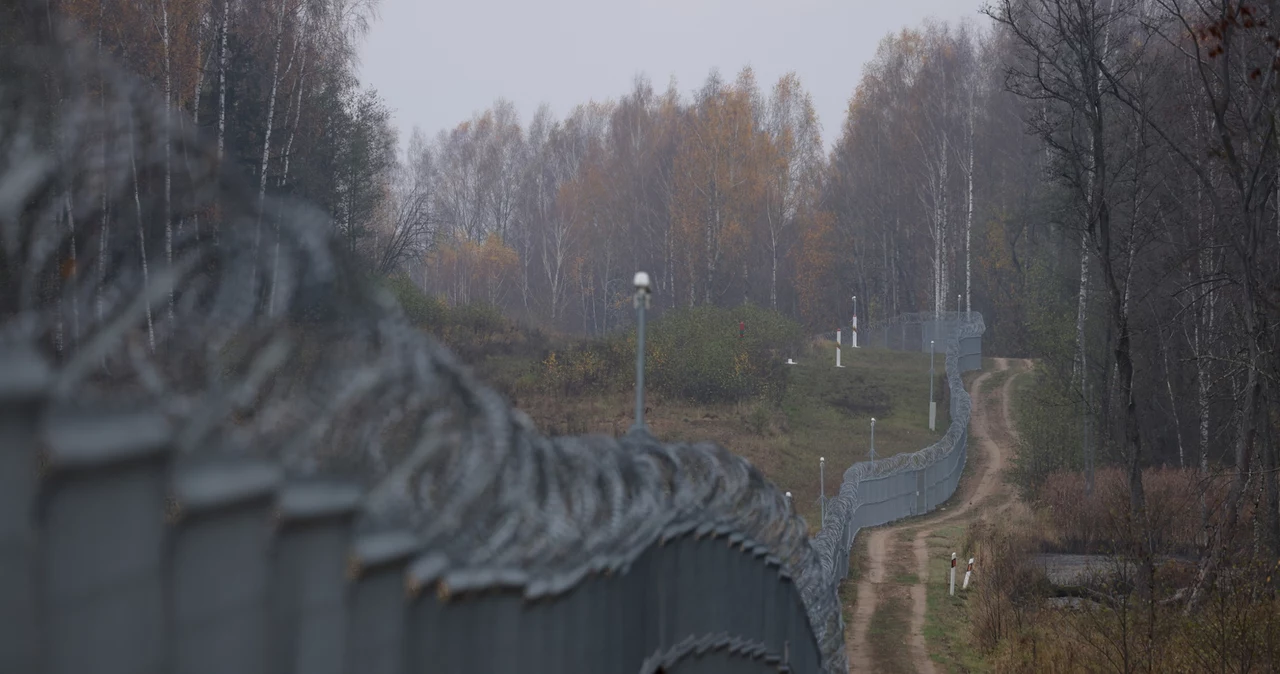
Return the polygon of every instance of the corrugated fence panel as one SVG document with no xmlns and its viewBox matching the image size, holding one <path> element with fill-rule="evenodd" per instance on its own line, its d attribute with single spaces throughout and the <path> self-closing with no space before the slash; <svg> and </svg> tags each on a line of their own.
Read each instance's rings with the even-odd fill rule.
<svg viewBox="0 0 1280 674">
<path fill-rule="evenodd" d="M 361 492 L 350 486 L 315 483 L 288 485 L 281 493 L 278 506 L 279 527 L 271 577 L 272 671 L 282 674 L 339 674 L 343 668 L 346 631 L 346 587 L 345 570 L 352 550 L 351 527 Z"/>
<path fill-rule="evenodd" d="M 255 673 L 265 671 L 268 630 L 267 591 L 269 572 L 269 516 L 280 474 L 275 466 L 243 461 L 227 461 L 178 471 L 169 517 L 174 524 L 168 593 L 174 633 L 171 671 L 184 674 Z"/>
<path fill-rule="evenodd" d="M 38 520 L 42 533 L 38 587 L 44 636 L 43 659 L 50 674 L 80 674 L 84 672 L 134 674 L 163 671 L 167 639 L 163 588 L 168 429 L 160 415 L 69 410 L 53 413 L 46 420 L 44 435 L 50 470 L 43 483 Z"/>
<path fill-rule="evenodd" d="M 406 592 L 406 573 L 408 564 L 419 548 L 419 541 L 410 532 L 390 531 L 362 536 L 355 543 L 351 583 L 348 587 L 350 616 L 347 626 L 345 673 L 350 674 L 401 674 L 406 671 L 406 658 L 409 597 Z"/>
<path fill-rule="evenodd" d="M 179 464 L 170 474 L 169 429 L 158 415 L 61 409 L 36 426 L 44 380 L 34 375 L 26 388 L 0 386 L 0 573 L 1 665 L 8 671 L 59 672 L 242 672 L 363 674 L 584 671 L 625 674 L 665 667 L 668 672 L 818 672 L 823 668 L 822 649 L 800 588 L 769 551 L 728 528 L 681 526 L 633 558 L 608 558 L 573 583 L 526 589 L 523 570 L 452 569 L 448 560 L 423 554 L 418 539 L 408 530 L 352 536 L 363 494 L 350 485 L 310 482 L 281 485 L 278 468 L 242 459 Z M 967 429 L 953 427 L 927 464 L 894 458 L 850 467 L 840 497 L 855 503 L 829 533 L 840 541 L 829 572 L 844 577 L 852 544 L 859 530 L 934 509 L 954 492 L 966 459 Z M 956 318 L 906 321 L 880 331 L 886 344 L 912 349 L 931 338 L 944 340 L 953 425 L 969 406 L 956 393 L 954 372 L 981 366 L 981 335 L 956 338 L 968 326 Z"/>
<path fill-rule="evenodd" d="M 38 639 L 35 594 L 36 589 L 35 562 L 36 531 L 33 526 L 33 511 L 37 489 L 37 434 L 43 399 L 50 375 L 42 361 L 28 353 L 16 350 L 0 350 L 0 371 L 7 375 L 0 383 L 0 672 L 35 672 Z"/>
</svg>

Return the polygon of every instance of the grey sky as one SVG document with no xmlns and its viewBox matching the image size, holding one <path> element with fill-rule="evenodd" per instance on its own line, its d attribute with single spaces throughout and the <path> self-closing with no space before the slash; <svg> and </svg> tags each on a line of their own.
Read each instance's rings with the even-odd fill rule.
<svg viewBox="0 0 1280 674">
<path fill-rule="evenodd" d="M 540 103 L 549 103 L 557 117 L 564 117 L 577 103 L 618 97 L 629 91 L 635 74 L 646 73 L 660 92 L 674 75 L 685 98 L 701 85 L 714 66 L 729 80 L 748 63 L 754 68 L 761 87 L 766 93 L 779 76 L 794 69 L 813 96 L 823 128 L 823 140 L 829 147 L 838 135 L 849 98 L 882 36 L 932 17 L 953 21 L 966 17 L 978 20 L 981 0 L 638 0 L 622 3 L 593 0 L 456 0 L 436 3 L 417 0 L 381 0 L 380 15 L 362 49 L 362 81 L 380 92 L 394 112 L 403 143 L 416 125 L 433 137 L 437 131 L 455 126 L 502 96 L 514 102 L 526 124 Z"/>
</svg>

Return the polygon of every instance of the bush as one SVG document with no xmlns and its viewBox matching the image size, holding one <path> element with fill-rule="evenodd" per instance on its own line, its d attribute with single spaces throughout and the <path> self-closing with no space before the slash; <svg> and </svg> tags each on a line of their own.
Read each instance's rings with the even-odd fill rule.
<svg viewBox="0 0 1280 674">
<path fill-rule="evenodd" d="M 1024 500 L 1031 500 L 1050 475 L 1060 471 L 1080 470 L 1083 466 L 1081 443 L 1081 422 L 1079 401 L 1073 392 L 1065 390 L 1044 369 L 1038 368 L 1031 376 L 1032 382 L 1027 390 L 1014 401 L 1014 409 L 1020 440 L 1017 452 L 1012 461 L 1010 476 Z"/>
<path fill-rule="evenodd" d="M 448 309 L 445 303 L 437 297 L 429 295 L 418 288 L 407 276 L 398 275 L 384 280 L 385 286 L 391 291 L 404 311 L 407 319 L 413 325 L 427 328 L 444 326 Z"/>
<path fill-rule="evenodd" d="M 765 394 L 780 400 L 786 381 L 785 354 L 794 352 L 802 340 L 800 326 L 778 313 L 750 305 L 735 308 L 703 307 L 677 310 L 669 313 L 653 325 L 649 341 L 646 374 L 654 390 L 667 395 L 702 403 L 735 401 Z M 739 321 L 746 321 L 746 335 L 739 338 Z"/>
<path fill-rule="evenodd" d="M 1117 467 L 1107 467 L 1096 471 L 1093 496 L 1086 496 L 1084 478 L 1079 472 L 1060 472 L 1049 475 L 1035 494 L 1035 503 L 1049 513 L 1060 538 L 1058 551 L 1084 554 L 1104 552 L 1124 548 L 1136 535 L 1129 520 L 1129 489 L 1127 471 Z M 1228 485 L 1226 479 L 1206 480 L 1190 469 L 1147 468 L 1143 480 L 1147 506 L 1147 522 L 1143 525 L 1149 529 L 1156 554 L 1195 554 L 1202 533 L 1200 499 L 1204 496 L 1206 511 L 1215 515 L 1209 524 L 1218 525 Z"/>
<path fill-rule="evenodd" d="M 540 370 L 542 390 L 556 394 L 581 395 L 593 390 L 624 389 L 634 385 L 634 363 L 635 339 L 633 333 L 571 343 L 558 350 L 552 350 L 542 361 Z"/>
</svg>

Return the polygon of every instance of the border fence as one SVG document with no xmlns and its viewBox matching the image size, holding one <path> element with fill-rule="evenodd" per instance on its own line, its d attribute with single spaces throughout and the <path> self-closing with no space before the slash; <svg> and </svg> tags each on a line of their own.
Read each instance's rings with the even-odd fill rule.
<svg viewBox="0 0 1280 674">
<path fill-rule="evenodd" d="M 848 575 L 849 555 L 858 532 L 862 529 L 929 512 L 948 499 L 956 489 L 966 461 L 971 402 L 962 380 L 963 372 L 981 369 L 981 338 L 986 328 L 979 312 L 952 312 L 940 314 L 907 314 L 867 328 L 861 338 L 872 347 L 929 352 L 929 339 L 936 339 L 944 347 L 946 372 L 951 404 L 951 422 L 943 437 L 932 445 L 917 452 L 857 463 L 846 470 L 837 496 L 827 501 L 823 526 L 813 541 L 822 567 L 822 585 L 812 591 L 825 595 L 805 597 L 812 604 L 821 603 L 836 595 L 840 581 Z M 830 652 L 843 635 L 818 634 L 824 652 Z"/>
<path fill-rule="evenodd" d="M 417 328 L 332 240 L 333 225 L 308 205 L 264 195 L 222 169 L 221 154 L 142 83 L 53 21 L 43 2 L 1 4 L 9 39 L 0 44 L 0 222 L 0 530 L 0 674 L 250 673 L 693 672 L 846 672 L 837 588 L 858 528 L 929 510 L 952 493 L 963 465 L 969 401 L 959 382 L 961 359 L 981 352 L 960 344 L 982 334 L 981 319 L 928 328 L 948 339 L 946 363 L 953 399 L 952 423 L 942 441 L 917 453 L 850 467 L 822 531 L 811 540 L 785 496 L 745 461 L 712 444 L 662 443 L 641 430 L 622 437 L 547 437 Z M 160 189 L 156 180 L 176 165 L 182 178 Z M 171 227 L 177 207 L 192 226 Z"/>
<path fill-rule="evenodd" d="M 660 528 L 656 541 L 632 547 L 554 582 L 534 569 L 461 568 L 426 548 L 412 529 L 359 532 L 363 493 L 351 485 L 291 479 L 270 462 L 247 458 L 197 462 L 177 460 L 167 420 L 150 412 L 81 409 L 48 403 L 49 370 L 35 355 L 10 348 L 0 358 L 0 538 L 0 670 L 29 672 L 387 672 L 788 672 L 845 671 L 837 592 L 858 530 L 930 511 L 953 494 L 965 463 L 970 402 L 959 375 L 980 361 L 981 316 L 935 328 L 947 338 L 946 369 L 951 390 L 952 422 L 943 438 L 927 449 L 848 467 L 838 496 L 828 503 L 826 524 L 812 541 L 821 574 L 792 575 L 798 570 L 736 527 L 704 518 L 673 519 Z"/>
<path fill-rule="evenodd" d="M 706 516 L 672 519 L 658 529 L 657 539 L 594 558 L 568 576 L 537 569 L 463 568 L 428 548 L 413 530 L 358 531 L 364 495 L 352 485 L 290 479 L 269 462 L 247 459 L 187 462 L 174 454 L 169 423 L 157 413 L 79 409 L 45 404 L 50 372 L 33 354 L 9 348 L 0 354 L 0 522 L 0 671 L 40 673 L 103 672 L 265 672 L 398 674 L 404 672 L 818 672 L 824 667 L 790 562 L 722 520 Z M 639 454 L 647 438 L 632 436 L 628 449 Z"/>
</svg>

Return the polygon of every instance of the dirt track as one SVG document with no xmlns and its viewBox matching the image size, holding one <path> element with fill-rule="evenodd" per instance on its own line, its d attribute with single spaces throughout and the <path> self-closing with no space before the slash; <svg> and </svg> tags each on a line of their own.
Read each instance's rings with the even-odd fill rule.
<svg viewBox="0 0 1280 674">
<path fill-rule="evenodd" d="M 1009 376 L 994 397 L 983 393 L 982 387 L 992 372 L 984 372 L 971 385 L 972 415 L 970 424 L 971 458 L 975 458 L 973 448 L 981 451 L 976 482 L 971 478 L 961 484 L 957 494 L 945 506 L 929 516 L 867 531 L 868 553 L 866 570 L 858 584 L 853 623 L 849 632 L 849 660 L 854 672 L 877 671 L 868 637 L 868 629 L 882 594 L 890 590 L 885 580 L 887 564 L 899 537 L 905 532 L 914 532 L 911 548 L 915 562 L 916 582 L 907 588 L 910 605 L 909 634 L 907 643 L 914 672 L 935 673 L 934 664 L 928 656 L 924 635 L 928 573 L 928 551 L 926 539 L 940 525 L 966 514 L 974 504 L 996 497 L 1001 498 L 1000 511 L 1010 508 L 1015 500 L 1003 484 L 1002 474 L 1017 438 L 1011 422 L 1009 401 L 1012 381 L 1030 365 L 1019 360 L 1017 370 Z M 1010 369 L 1008 359 L 995 359 L 999 371 Z"/>
</svg>

